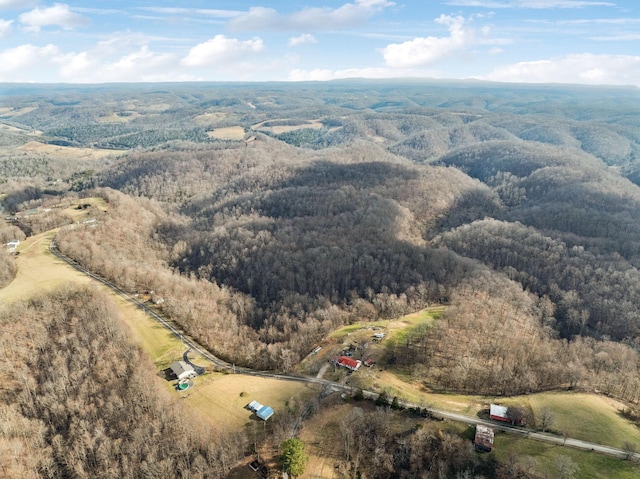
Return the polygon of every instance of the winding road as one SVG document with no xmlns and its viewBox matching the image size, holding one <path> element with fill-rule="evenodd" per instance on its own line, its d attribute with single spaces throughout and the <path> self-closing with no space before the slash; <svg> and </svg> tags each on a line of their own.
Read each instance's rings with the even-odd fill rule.
<svg viewBox="0 0 640 479">
<path fill-rule="evenodd" d="M 187 349 L 183 356 L 184 360 L 190 363 L 198 371 L 204 369 L 191 363 L 188 359 L 188 353 L 192 350 L 213 363 L 217 368 L 235 373 L 284 380 L 310 383 L 320 385 L 337 392 L 355 393 L 357 388 L 341 384 L 321 378 L 274 373 L 266 371 L 260 371 L 233 365 L 219 358 L 200 345 L 171 323 L 143 303 L 128 294 L 113 283 L 95 274 L 58 251 L 55 237 L 49 245 L 49 249 L 52 254 L 72 267 L 111 289 L 125 300 L 132 303 L 161 324 L 181 340 Z M 426 408 L 431 416 L 463 423 L 470 425 L 484 425 L 503 432 L 531 439 L 568 447 L 595 452 L 618 458 L 640 462 L 640 453 L 634 452 L 590 442 L 540 432 L 529 429 L 502 424 L 492 421 L 431 408 Z M 363 392 L 365 398 L 375 400 L 379 394 L 369 390 Z M 401 406 L 407 408 L 417 408 L 422 406 L 408 402 L 400 401 Z"/>
</svg>

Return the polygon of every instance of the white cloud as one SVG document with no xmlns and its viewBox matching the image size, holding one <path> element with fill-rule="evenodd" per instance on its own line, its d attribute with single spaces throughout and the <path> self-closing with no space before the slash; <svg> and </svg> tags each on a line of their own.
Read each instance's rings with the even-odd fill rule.
<svg viewBox="0 0 640 479">
<path fill-rule="evenodd" d="M 446 57 L 452 53 L 476 42 L 476 35 L 474 30 L 465 26 L 465 19 L 460 16 L 453 17 L 441 14 L 435 21 L 441 24 L 446 25 L 449 31 L 449 37 L 419 37 L 406 42 L 388 45 L 381 50 L 386 64 L 391 67 L 412 67 L 431 64 Z"/>
<path fill-rule="evenodd" d="M 507 0 L 503 1 L 493 0 L 448 0 L 447 4 L 453 6 L 477 7 L 497 9 L 502 8 L 548 9 L 563 8 L 581 8 L 597 6 L 615 6 L 614 2 L 581 0 Z"/>
<path fill-rule="evenodd" d="M 264 46 L 263 41 L 259 38 L 243 41 L 233 38 L 229 38 L 223 35 L 216 35 L 215 37 L 203 43 L 201 43 L 191 48 L 187 56 L 182 59 L 181 64 L 190 67 L 199 67 L 219 64 L 223 62 L 234 63 L 240 62 L 247 56 L 256 54 L 264 50 Z"/>
<path fill-rule="evenodd" d="M 294 69 L 289 72 L 288 81 L 326 81 L 345 78 L 385 78 L 393 76 L 394 71 L 386 68 L 352 68 L 342 70 L 320 69 L 306 70 Z"/>
<path fill-rule="evenodd" d="M 314 43 L 312 44 L 318 43 L 316 38 L 311 34 L 303 34 L 297 37 L 290 37 L 289 40 L 289 46 L 296 46 L 301 44 L 310 43 Z"/>
<path fill-rule="evenodd" d="M 418 77 L 427 78 L 442 77 L 441 72 L 433 70 L 429 71 L 423 70 L 423 71 L 383 68 L 370 67 L 372 68 L 349 68 L 340 70 L 322 69 L 305 70 L 299 69 L 291 69 L 288 76 L 288 81 L 325 81 L 349 78 L 399 78 Z"/>
<path fill-rule="evenodd" d="M 144 45 L 136 50 L 112 59 L 107 59 L 99 56 L 98 52 L 88 52 L 72 53 L 59 57 L 56 61 L 59 67 L 58 75 L 65 81 L 75 83 L 131 82 L 185 81 L 199 80 L 198 77 L 181 73 L 179 66 L 179 60 L 175 55 L 163 53 L 157 53 L 151 50 L 148 46 Z"/>
<path fill-rule="evenodd" d="M 38 0 L 0 0 L 0 9 L 21 8 L 26 8 L 36 4 Z"/>
<path fill-rule="evenodd" d="M 282 15 L 272 8 L 262 7 L 252 7 L 246 12 L 230 20 L 229 25 L 232 29 L 239 30 L 271 29 L 278 30 L 301 30 L 314 31 L 339 28 L 365 24 L 370 17 L 382 10 L 396 4 L 385 0 L 355 0 L 355 3 L 346 3 L 335 9 L 329 8 L 307 7 L 288 15 Z"/>
<path fill-rule="evenodd" d="M 0 19 L 0 38 L 6 37 L 9 33 L 11 29 L 11 26 L 13 22 L 13 20 L 6 20 Z"/>
<path fill-rule="evenodd" d="M 209 9 L 182 8 L 178 7 L 138 7 L 137 10 L 147 11 L 158 14 L 175 15 L 182 15 L 186 14 L 191 15 L 202 15 L 211 16 L 217 18 L 232 18 L 243 14 L 245 12 L 233 10 Z"/>
<path fill-rule="evenodd" d="M 85 17 L 71 11 L 69 6 L 64 4 L 57 4 L 48 8 L 36 8 L 19 16 L 19 20 L 28 30 L 37 31 L 42 27 L 47 26 L 58 26 L 64 29 L 72 29 L 76 27 L 84 26 L 88 24 L 89 20 Z"/>
<path fill-rule="evenodd" d="M 23 81 L 30 78 L 30 76 L 42 70 L 42 66 L 54 61 L 61 56 L 60 50 L 54 45 L 50 44 L 43 47 L 38 47 L 31 44 L 24 44 L 16 47 L 7 49 L 0 52 L 0 64 L 2 67 L 0 70 L 0 81 Z"/>
<path fill-rule="evenodd" d="M 627 85 L 640 86 L 640 56 L 621 55 L 587 54 L 574 54 L 546 60 L 522 62 L 497 68 L 482 79 L 496 81 L 534 83 L 565 83 L 588 84 Z"/>
</svg>

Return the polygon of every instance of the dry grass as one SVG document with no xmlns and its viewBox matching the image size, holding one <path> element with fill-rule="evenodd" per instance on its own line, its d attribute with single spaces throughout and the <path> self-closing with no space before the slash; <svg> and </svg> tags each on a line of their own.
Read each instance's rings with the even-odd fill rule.
<svg viewBox="0 0 640 479">
<path fill-rule="evenodd" d="M 211 131 L 207 132 L 207 134 L 210 138 L 232 140 L 240 140 L 244 138 L 245 134 L 244 128 L 240 126 L 234 126 L 232 127 L 218 128 Z"/>
<path fill-rule="evenodd" d="M 201 125 L 207 125 L 215 123 L 220 121 L 225 118 L 227 114 L 223 112 L 211 112 L 205 113 L 194 117 L 195 122 Z"/>
<path fill-rule="evenodd" d="M 342 435 L 339 428 L 339 420 L 354 407 L 348 404 L 340 404 L 331 408 L 322 410 L 322 412 L 306 422 L 300 434 L 300 439 L 306 444 L 306 451 L 309 457 L 303 478 L 330 479 L 337 477 L 335 473 L 335 464 L 343 458 L 341 441 Z M 357 407 L 366 407 L 367 403 L 358 403 Z"/>
<path fill-rule="evenodd" d="M 274 134 L 279 134 L 283 133 L 297 130 L 310 128 L 315 129 L 319 129 L 323 128 L 322 123 L 318 120 L 301 120 L 299 125 L 287 125 L 269 126 L 265 126 L 264 127 L 265 123 L 285 120 L 287 119 L 271 119 L 256 124 L 252 126 L 252 129 L 265 131 Z"/>
<path fill-rule="evenodd" d="M 2 123 L 0 123 L 0 130 L 19 133 L 29 133 L 29 131 L 9 125 Z"/>
<path fill-rule="evenodd" d="M 18 270 L 16 278 L 8 285 L 0 291 L 0 302 L 8 302 L 28 299 L 43 292 L 51 291 L 64 285 L 81 284 L 89 284 L 92 280 L 85 275 L 75 270 L 62 261 L 53 256 L 49 251 L 48 247 L 55 234 L 54 232 L 47 232 L 29 238 L 20 245 L 17 260 Z"/>
<path fill-rule="evenodd" d="M 118 152 L 113 150 L 88 148 L 78 148 L 62 146 L 47 144 L 35 141 L 31 141 L 16 148 L 16 150 L 50 156 L 54 158 L 61 159 L 73 158 L 76 159 L 100 159 L 112 155 L 118 154 Z"/>
<path fill-rule="evenodd" d="M 237 430 L 254 421 L 260 421 L 245 406 L 253 400 L 272 407 L 276 415 L 284 409 L 286 403 L 294 398 L 304 399 L 318 394 L 318 387 L 298 382 L 267 378 L 231 374 L 213 373 L 199 377 L 194 388 L 190 392 L 183 402 L 198 411 L 213 424 L 225 430 Z"/>
<path fill-rule="evenodd" d="M 31 112 L 37 109 L 37 107 L 26 107 L 17 109 L 10 107 L 2 107 L 0 110 L 0 115 L 4 117 L 14 117 L 23 115 Z"/>
</svg>

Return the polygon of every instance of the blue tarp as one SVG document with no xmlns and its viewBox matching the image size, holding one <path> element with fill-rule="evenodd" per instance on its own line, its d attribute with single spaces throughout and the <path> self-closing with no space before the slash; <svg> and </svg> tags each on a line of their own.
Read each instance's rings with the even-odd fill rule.
<svg viewBox="0 0 640 479">
<path fill-rule="evenodd" d="M 265 421 L 271 417 L 274 413 L 273 409 L 271 407 L 267 406 L 263 406 L 263 407 L 259 409 L 256 413 L 258 417 Z"/>
</svg>

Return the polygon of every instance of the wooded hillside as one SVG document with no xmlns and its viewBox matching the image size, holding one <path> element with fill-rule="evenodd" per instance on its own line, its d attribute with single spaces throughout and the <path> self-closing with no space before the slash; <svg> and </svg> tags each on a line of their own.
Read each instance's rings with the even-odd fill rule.
<svg viewBox="0 0 640 479">
<path fill-rule="evenodd" d="M 97 226 L 62 228 L 59 245 L 69 255 L 131 291 L 154 290 L 166 297 L 165 312 L 218 354 L 237 363 L 267 368 L 290 369 L 313 348 L 314 343 L 335 327 L 354 321 L 394 317 L 437 302 L 452 305 L 445 321 L 420 339 L 433 357 L 443 339 L 462 331 L 481 331 L 469 353 L 479 367 L 497 348 L 488 332 L 507 340 L 515 335 L 534 338 L 551 351 L 589 339 L 594 354 L 616 341 L 632 357 L 637 354 L 640 319 L 640 217 L 640 189 L 636 184 L 640 138 L 640 116 L 634 106 L 640 97 L 637 89 L 553 87 L 407 81 L 348 81 L 317 84 L 195 85 L 52 89 L 37 86 L 7 92 L 7 111 L 0 120 L 13 127 L 0 132 L 7 146 L 2 156 L 6 208 L 15 211 L 52 201 L 64 194 L 100 194 L 110 205 L 107 214 L 96 213 Z M 547 382 L 539 358 L 558 356 L 552 352 L 520 356 L 532 374 L 517 391 L 569 386 L 598 387 L 590 365 L 576 362 L 580 380 L 573 380 L 566 362 L 556 381 Z M 41 163 L 16 163 L 26 144 L 35 139 L 46 145 L 113 148 L 113 155 L 73 163 L 41 148 Z M 428 373 L 432 386 L 474 392 L 475 385 L 459 378 L 446 384 L 439 379 L 456 368 L 454 357 L 437 364 L 443 375 Z M 28 235 L 39 227 L 23 220 L 21 227 Z M 627 364 L 634 382 L 639 375 L 634 360 Z M 510 393 L 496 383 L 486 393 Z M 241 129 L 243 136 L 225 135 L 229 128 Z M 506 312 L 496 320 L 494 303 Z M 476 308 L 477 297 L 487 298 L 482 308 Z"/>
</svg>

